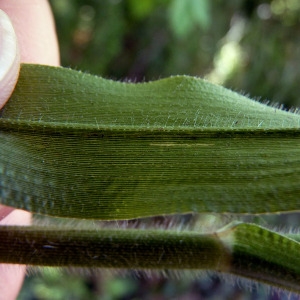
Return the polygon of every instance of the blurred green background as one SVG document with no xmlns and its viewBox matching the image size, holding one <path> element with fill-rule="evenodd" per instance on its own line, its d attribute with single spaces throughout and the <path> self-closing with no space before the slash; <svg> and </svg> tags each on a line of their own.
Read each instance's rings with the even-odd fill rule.
<svg viewBox="0 0 300 300">
<path fill-rule="evenodd" d="M 248 0 L 214 1 L 204 0 L 50 0 L 55 18 L 61 53 L 61 65 L 112 79 L 138 82 L 147 81 L 178 74 L 185 74 L 204 77 L 214 82 L 246 94 L 259 101 L 269 101 L 281 104 L 283 108 L 300 107 L 298 88 L 300 80 L 300 0 L 274 0 L 270 1 Z M 299 299 L 292 295 L 269 293 L 260 286 L 252 286 L 252 290 L 239 288 L 239 284 L 225 284 L 216 276 L 199 280 L 182 279 L 178 280 L 152 278 L 148 279 L 135 272 L 129 276 L 114 276 L 110 273 L 97 273 L 71 275 L 62 273 L 57 270 L 45 269 L 40 276 L 28 276 L 18 300 L 48 299 L 192 299 Z M 282 217 L 259 217 L 256 221 L 265 225 L 271 224 L 283 227 L 299 226 L 298 215 L 291 215 Z"/>
</svg>

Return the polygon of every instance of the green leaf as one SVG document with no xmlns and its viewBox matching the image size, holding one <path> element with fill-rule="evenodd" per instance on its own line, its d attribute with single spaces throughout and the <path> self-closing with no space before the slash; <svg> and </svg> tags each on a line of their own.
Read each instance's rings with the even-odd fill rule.
<svg viewBox="0 0 300 300">
<path fill-rule="evenodd" d="M 117 82 L 62 68 L 32 65 L 23 65 L 17 87 L 9 102 L 1 111 L 0 128 L 0 172 L 1 176 L 0 203 L 38 213 L 64 217 L 102 219 L 127 219 L 157 215 L 194 212 L 243 213 L 265 213 L 299 210 L 300 178 L 300 116 L 258 103 L 231 91 L 198 78 L 179 76 L 143 84 L 132 84 Z"/>
<path fill-rule="evenodd" d="M 222 241 L 231 249 L 233 258 L 231 262 L 230 273 L 255 280 L 300 293 L 300 260 L 299 255 L 300 247 L 300 243 L 286 236 L 253 224 L 244 224 L 232 224 L 219 231 L 218 234 Z"/>
</svg>

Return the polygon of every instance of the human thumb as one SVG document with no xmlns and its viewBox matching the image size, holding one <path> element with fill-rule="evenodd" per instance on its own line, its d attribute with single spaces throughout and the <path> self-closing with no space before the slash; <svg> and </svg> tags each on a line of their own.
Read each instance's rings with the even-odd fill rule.
<svg viewBox="0 0 300 300">
<path fill-rule="evenodd" d="M 16 84 L 18 78 L 20 66 L 20 56 L 18 47 L 17 38 L 12 24 L 7 14 L 0 10 L 0 108 L 2 108 L 12 93 Z"/>
</svg>

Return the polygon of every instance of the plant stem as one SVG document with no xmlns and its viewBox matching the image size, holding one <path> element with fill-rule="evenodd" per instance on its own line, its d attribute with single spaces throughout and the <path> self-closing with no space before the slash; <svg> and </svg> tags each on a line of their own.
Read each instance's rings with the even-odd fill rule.
<svg viewBox="0 0 300 300">
<path fill-rule="evenodd" d="M 67 228 L 30 226 L 30 227 L 0 226 L 0 262 L 44 266 L 69 267 L 93 267 L 123 269 L 154 270 L 211 270 L 233 274 L 295 292 L 300 292 L 300 260 L 298 256 L 300 252 L 300 243 L 285 236 L 253 224 L 231 224 L 215 233 L 207 234 L 199 234 L 193 231 L 155 230 L 125 229 L 91 229 L 79 230 Z"/>
<path fill-rule="evenodd" d="M 4 263 L 13 263 L 33 265 L 94 267 L 111 268 L 150 269 L 215 269 L 224 271 L 228 268 L 230 256 L 222 244 L 215 235 L 201 235 L 194 232 L 161 231 L 139 230 L 62 230 L 56 228 L 0 226 L 0 261 Z"/>
</svg>

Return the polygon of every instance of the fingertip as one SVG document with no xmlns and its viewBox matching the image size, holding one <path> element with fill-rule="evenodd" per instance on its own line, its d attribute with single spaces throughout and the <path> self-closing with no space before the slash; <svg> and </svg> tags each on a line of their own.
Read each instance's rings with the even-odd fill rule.
<svg viewBox="0 0 300 300">
<path fill-rule="evenodd" d="M 0 10 L 0 108 L 5 104 L 9 97 L 12 93 L 16 84 L 18 78 L 20 66 L 20 57 L 17 40 L 16 34 L 13 27 L 12 23 L 7 14 Z"/>
<path fill-rule="evenodd" d="M 20 51 L 20 59 L 22 63 L 29 63 L 51 65 L 59 65 L 59 50 L 54 19 L 48 0 L 16 0 L 2 1 L 0 0 L 0 7 L 10 18 L 15 30 Z"/>
</svg>

